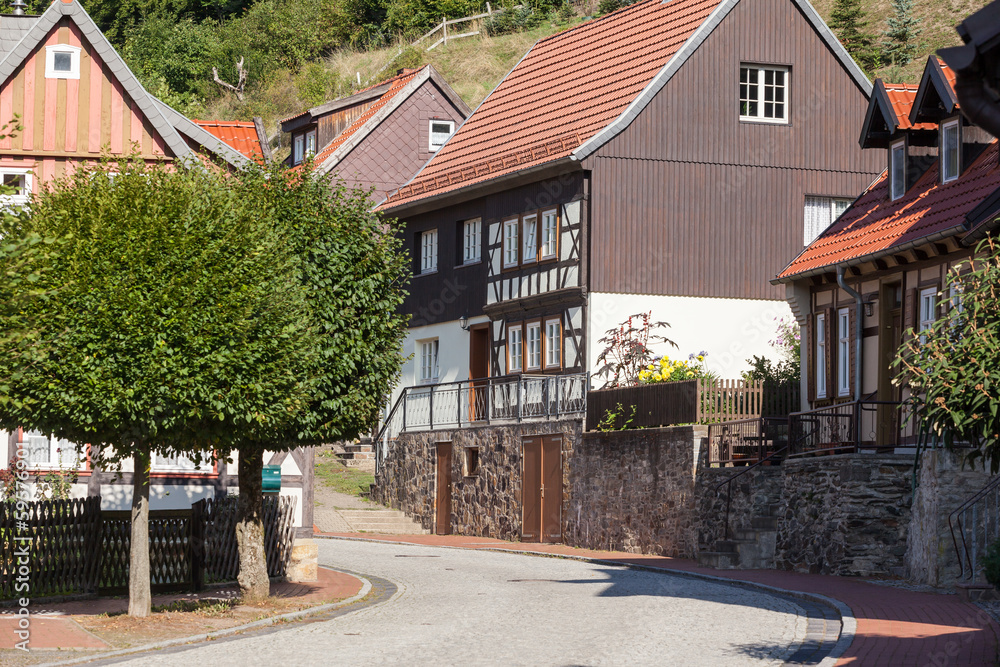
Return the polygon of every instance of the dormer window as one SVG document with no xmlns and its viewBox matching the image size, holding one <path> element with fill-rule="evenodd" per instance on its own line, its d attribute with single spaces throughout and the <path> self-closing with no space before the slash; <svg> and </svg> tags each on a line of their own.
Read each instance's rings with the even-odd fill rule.
<svg viewBox="0 0 1000 667">
<path fill-rule="evenodd" d="M 892 201 L 900 198 L 905 194 L 906 188 L 906 152 L 905 141 L 901 140 L 893 144 L 890 149 L 890 193 Z"/>
<path fill-rule="evenodd" d="M 45 77 L 53 79 L 80 79 L 80 47 L 63 44 L 46 46 L 46 66 Z"/>
<path fill-rule="evenodd" d="M 295 136 L 293 140 L 293 165 L 301 164 L 307 157 L 315 155 L 316 151 L 316 130 L 314 129 L 302 134 Z"/>
<path fill-rule="evenodd" d="M 960 154 L 961 148 L 959 120 L 947 121 L 941 125 L 941 172 L 942 182 L 946 183 L 957 179 L 960 174 L 961 168 Z"/>
<path fill-rule="evenodd" d="M 740 68 L 739 100 L 740 104 L 740 120 L 753 122 L 788 123 L 788 94 L 789 70 L 785 67 L 766 66 L 743 64 Z"/>
</svg>

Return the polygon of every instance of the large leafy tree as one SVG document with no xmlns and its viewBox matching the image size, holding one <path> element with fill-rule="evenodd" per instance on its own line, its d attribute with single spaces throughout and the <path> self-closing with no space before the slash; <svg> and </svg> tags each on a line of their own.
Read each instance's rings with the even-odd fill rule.
<svg viewBox="0 0 1000 667">
<path fill-rule="evenodd" d="M 940 301 L 948 308 L 946 316 L 940 318 L 925 332 L 908 332 L 897 361 L 900 371 L 897 382 L 911 388 L 914 414 L 922 442 L 947 446 L 968 445 L 968 458 L 972 461 L 983 459 L 995 474 L 1000 468 L 1000 248 L 995 240 L 987 239 L 978 248 L 978 258 L 952 272 Z"/>
<path fill-rule="evenodd" d="M 140 617 L 150 614 L 148 538 L 149 468 L 152 451 L 200 456 L 229 451 L 237 440 L 284 436 L 287 423 L 304 411 L 315 392 L 319 347 L 297 257 L 286 250 L 295 239 L 259 203 L 260 175 L 235 178 L 207 169 L 144 165 L 138 161 L 111 166 L 117 175 L 82 169 L 34 199 L 29 210 L 0 221 L 0 426 L 23 426 L 100 448 L 102 461 L 134 461 L 129 613 Z"/>
<path fill-rule="evenodd" d="M 299 261 L 301 285 L 309 307 L 309 327 L 319 333 L 319 372 L 305 410 L 300 410 L 277 434 L 265 429 L 256 437 L 246 437 L 237 444 L 240 493 L 237 534 L 240 553 L 240 587 L 244 598 L 256 598 L 268 595 L 268 581 L 263 549 L 261 475 L 263 451 L 280 451 L 353 437 L 373 426 L 403 362 L 400 352 L 408 318 L 400 312 L 410 265 L 395 223 L 385 221 L 371 211 L 367 192 L 348 189 L 327 179 L 275 168 L 257 190 L 257 208 L 281 219 L 290 250 Z"/>
</svg>

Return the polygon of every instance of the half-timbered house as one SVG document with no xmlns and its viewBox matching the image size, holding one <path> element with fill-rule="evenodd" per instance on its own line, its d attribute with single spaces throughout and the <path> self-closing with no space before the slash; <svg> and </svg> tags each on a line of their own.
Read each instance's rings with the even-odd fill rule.
<svg viewBox="0 0 1000 667">
<path fill-rule="evenodd" d="M 245 136 L 237 142 L 234 127 L 214 121 L 193 122 L 147 92 L 77 0 L 55 0 L 41 16 L 0 14 L 0 124 L 8 127 L 0 141 L 0 178 L 15 192 L 4 195 L 6 204 L 21 205 L 51 181 L 86 165 L 97 165 L 106 158 L 137 156 L 151 162 L 196 159 L 221 160 L 232 168 L 241 168 L 262 153 L 262 145 Z M 25 453 L 30 472 L 73 471 L 79 476 L 71 491 L 74 497 L 101 496 L 104 509 L 126 509 L 132 501 L 132 462 L 124 461 L 121 470 L 100 470 L 94 450 L 19 428 L 13 433 L 0 432 L 0 465 L 5 466 L 19 449 Z M 184 509 L 199 499 L 225 494 L 237 485 L 236 463 L 197 463 L 183 456 L 166 457 L 154 452 L 151 470 L 151 509 Z M 296 497 L 295 521 L 300 536 L 312 534 L 312 448 L 303 448 L 287 454 L 267 455 L 265 462 L 282 466 L 282 493 Z"/>
<path fill-rule="evenodd" d="M 668 333 L 684 355 L 707 350 L 713 369 L 733 378 L 752 354 L 768 355 L 776 318 L 789 314 L 780 289 L 769 284 L 774 274 L 830 223 L 878 173 L 881 161 L 853 144 L 854 132 L 842 119 L 863 115 L 872 86 L 806 0 L 647 0 L 538 41 L 412 181 L 389 195 L 380 210 L 406 222 L 405 241 L 413 257 L 413 283 L 404 309 L 412 315 L 402 385 L 413 386 L 496 376 L 594 372 L 603 334 L 633 313 L 648 312 L 672 325 Z"/>
<path fill-rule="evenodd" d="M 373 202 L 377 202 L 411 178 L 434 154 L 471 112 L 466 104 L 430 64 L 417 69 L 402 69 L 393 77 L 346 97 L 320 105 L 282 122 L 281 129 L 290 135 L 291 152 L 286 162 L 290 166 L 298 165 L 312 155 L 317 174 L 334 176 L 350 187 L 373 188 Z"/>
<path fill-rule="evenodd" d="M 996 140 L 962 116 L 954 89 L 955 75 L 940 60 L 930 57 L 918 86 L 890 84 L 877 80 L 862 127 L 860 145 L 882 161 L 883 172 L 829 229 L 808 246 L 773 281 L 786 287 L 788 300 L 803 330 L 802 348 L 808 415 L 802 416 L 818 426 L 807 444 L 828 449 L 893 448 L 914 446 L 914 426 L 906 412 L 907 389 L 892 382 L 899 370 L 893 365 L 907 329 L 919 332 L 961 302 L 947 287 L 947 273 L 971 257 L 978 242 L 995 227 L 1000 207 L 1000 167 Z"/>
</svg>

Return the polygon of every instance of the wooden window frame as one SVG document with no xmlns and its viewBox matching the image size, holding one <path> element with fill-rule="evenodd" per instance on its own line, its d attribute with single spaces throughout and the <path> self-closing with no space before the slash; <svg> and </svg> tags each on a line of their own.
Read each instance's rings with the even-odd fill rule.
<svg viewBox="0 0 1000 667">
<path fill-rule="evenodd" d="M 504 219 L 501 224 L 501 264 L 503 270 L 512 270 L 517 269 L 520 265 L 520 248 L 521 226 L 519 217 Z M 510 226 L 515 229 L 513 244 L 515 252 L 515 259 L 512 263 L 508 261 L 508 239 L 507 230 Z"/>
<path fill-rule="evenodd" d="M 440 362 L 439 357 L 440 351 L 439 338 L 431 338 L 418 340 L 419 349 L 419 361 L 418 376 L 419 384 L 424 385 L 436 384 L 440 377 Z M 425 346 L 431 346 L 432 355 L 432 365 L 430 369 L 430 375 L 425 377 L 424 371 L 425 369 Z"/>
<path fill-rule="evenodd" d="M 543 356 L 542 360 L 544 369 L 546 370 L 562 368 L 564 359 L 563 354 L 563 334 L 564 336 L 562 317 L 550 317 L 542 319 L 542 327 L 543 341 L 542 346 Z M 559 357 L 556 363 L 552 364 L 549 363 L 549 340 L 548 329 L 549 325 L 554 323 L 558 328 L 558 333 Z"/>
<path fill-rule="evenodd" d="M 542 371 L 544 367 L 544 329 L 541 318 L 524 322 L 524 362 L 523 366 L 524 372 L 538 371 Z M 538 327 L 538 365 L 531 365 L 530 344 L 529 330 Z"/>
<path fill-rule="evenodd" d="M 942 184 L 952 182 L 958 179 L 962 171 L 961 151 L 962 147 L 961 130 L 961 125 L 959 119 L 955 118 L 941 123 L 940 128 L 940 178 Z M 947 163 L 946 140 L 947 132 L 952 129 L 955 131 L 955 145 L 954 149 L 957 157 L 956 162 L 956 170 L 954 174 L 947 174 Z"/>
<path fill-rule="evenodd" d="M 301 133 L 293 136 L 292 141 L 292 164 L 293 166 L 301 164 L 303 162 L 305 153 L 305 133 Z"/>
<path fill-rule="evenodd" d="M 79 80 L 81 73 L 82 47 L 66 44 L 53 44 L 46 47 L 45 62 L 45 79 L 64 79 Z M 55 70 L 55 58 L 57 54 L 68 54 L 70 57 L 70 71 Z"/>
<path fill-rule="evenodd" d="M 303 152 L 303 160 L 313 156 L 317 153 L 317 128 L 306 131 L 303 135 L 304 139 Z M 310 146 L 310 139 L 312 145 Z"/>
<path fill-rule="evenodd" d="M 525 213 L 520 216 L 521 260 L 521 266 L 537 264 L 540 257 L 540 249 L 539 245 L 540 235 L 540 215 L 535 211 L 534 213 Z M 527 251 L 529 241 L 534 241 L 533 251 L 533 255 L 529 260 Z M 529 235 L 527 227 L 529 220 L 533 220 L 534 226 L 533 232 Z"/>
<path fill-rule="evenodd" d="M 813 377 L 815 388 L 815 396 L 817 400 L 828 398 L 827 393 L 828 378 L 826 376 L 826 362 L 829 343 L 826 339 L 826 311 L 814 314 L 815 331 L 814 335 L 815 347 Z"/>
<path fill-rule="evenodd" d="M 849 396 L 851 392 L 851 320 L 849 308 L 843 307 L 836 310 L 837 322 L 837 397 Z"/>
<path fill-rule="evenodd" d="M 440 263 L 439 243 L 440 239 L 437 228 L 420 231 L 418 235 L 419 249 L 419 271 L 418 275 L 422 276 L 436 273 L 439 269 Z M 429 268 L 425 267 L 425 239 L 432 235 L 434 236 L 433 251 L 433 267 Z"/>
<path fill-rule="evenodd" d="M 791 67 L 784 65 L 741 62 L 739 66 L 738 79 L 738 86 L 739 118 L 741 122 L 777 125 L 790 125 L 790 117 Z M 765 72 L 781 72 L 785 78 L 781 87 L 783 94 L 783 99 L 780 103 L 783 107 L 783 115 L 779 117 L 768 117 L 764 115 L 765 95 L 766 84 L 764 80 Z M 758 113 L 754 115 L 745 114 L 742 107 L 744 102 L 741 88 L 745 85 L 749 88 L 752 84 L 756 88 L 757 97 L 756 101 Z M 743 69 L 756 71 L 758 79 L 756 83 L 743 82 Z"/>
<path fill-rule="evenodd" d="M 917 331 L 921 345 L 926 342 L 927 337 L 925 325 L 932 325 L 938 318 L 937 311 L 940 305 L 939 300 L 940 288 L 936 285 L 931 287 L 925 287 L 918 290 L 917 297 Z M 924 311 L 925 299 L 928 296 L 933 299 L 933 304 L 929 313 L 926 313 L 929 317 L 925 317 L 925 310 Z"/>
<path fill-rule="evenodd" d="M 473 218 L 462 222 L 462 249 L 463 253 L 461 266 L 468 266 L 482 262 L 482 218 Z M 476 239 L 474 256 L 470 259 L 468 252 L 470 248 L 469 239 L 470 234 L 469 232 L 471 224 L 476 226 L 475 235 Z"/>
<path fill-rule="evenodd" d="M 428 151 L 434 153 L 441 149 L 450 137 L 454 135 L 455 131 L 455 121 L 450 119 L 429 119 L 428 124 Z M 446 124 L 450 125 L 450 131 L 443 141 L 439 144 L 435 144 L 433 139 L 435 134 L 433 130 L 434 124 Z"/>
<path fill-rule="evenodd" d="M 561 221 L 560 207 L 542 210 L 538 214 L 539 225 L 538 258 L 539 262 L 558 261 L 560 249 Z M 545 214 L 554 213 L 555 221 L 554 253 L 547 255 L 543 254 L 543 235 Z"/>
<path fill-rule="evenodd" d="M 907 190 L 907 151 L 905 139 L 900 139 L 889 146 L 889 167 L 888 172 L 890 201 L 896 201 L 902 198 L 905 194 Z M 901 161 L 900 168 L 902 171 L 902 182 L 901 191 L 897 192 L 896 187 L 894 156 L 897 150 L 901 150 Z"/>
<path fill-rule="evenodd" d="M 524 335 L 524 329 L 521 323 L 513 324 L 506 324 L 506 343 L 507 369 L 507 374 L 522 373 L 524 368 L 524 344 L 525 340 Z M 512 364 L 512 355 L 511 334 L 514 330 L 518 333 L 518 343 L 520 347 L 520 361 L 516 369 Z"/>
</svg>

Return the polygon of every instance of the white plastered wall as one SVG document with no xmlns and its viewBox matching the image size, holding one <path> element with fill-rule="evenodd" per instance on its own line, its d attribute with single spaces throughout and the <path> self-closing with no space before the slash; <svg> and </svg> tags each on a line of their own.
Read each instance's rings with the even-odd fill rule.
<svg viewBox="0 0 1000 667">
<path fill-rule="evenodd" d="M 403 344 L 402 354 L 406 360 L 403 365 L 399 382 L 393 392 L 389 406 L 393 405 L 404 387 L 416 386 L 420 384 L 420 342 L 437 338 L 439 342 L 438 360 L 439 372 L 438 384 L 469 379 L 470 349 L 470 332 L 462 329 L 458 321 L 451 321 L 409 329 Z M 490 322 L 487 316 L 469 318 L 469 326 Z"/>
<path fill-rule="evenodd" d="M 708 368 L 726 379 L 734 379 L 750 367 L 747 360 L 754 356 L 762 356 L 778 361 L 778 356 L 770 343 L 775 339 L 778 319 L 793 320 L 791 309 L 785 301 L 752 300 L 604 293 L 591 293 L 589 297 L 588 320 L 588 362 L 591 372 L 598 371 L 597 359 L 604 347 L 599 341 L 608 330 L 618 325 L 632 315 L 650 312 L 652 321 L 665 321 L 671 325 L 663 333 L 677 344 L 677 348 L 664 345 L 652 348 L 656 354 L 685 359 L 691 354 L 708 353 L 706 360 Z M 594 386 L 601 386 L 599 378 Z"/>
</svg>

